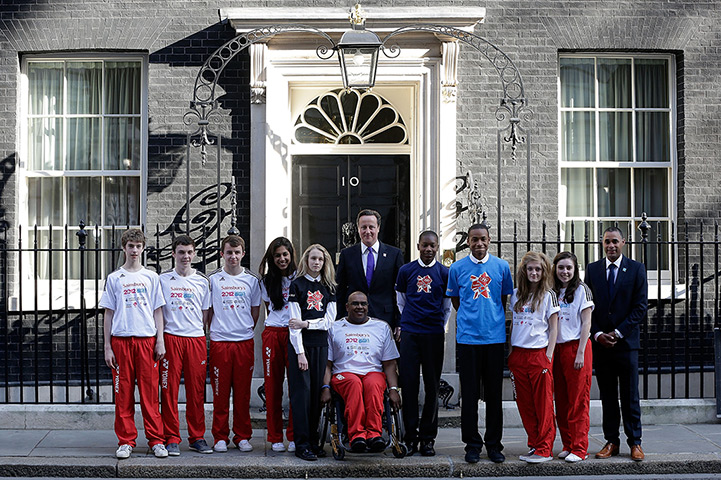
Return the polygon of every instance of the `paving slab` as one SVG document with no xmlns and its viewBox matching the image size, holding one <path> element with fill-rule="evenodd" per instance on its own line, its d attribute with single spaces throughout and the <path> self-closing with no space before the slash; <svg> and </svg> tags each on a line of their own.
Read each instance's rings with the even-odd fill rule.
<svg viewBox="0 0 721 480">
<path fill-rule="evenodd" d="M 4 441 L 0 443 L 0 457 L 27 456 L 31 453 L 49 432 L 46 430 L 1 430 Z"/>
</svg>

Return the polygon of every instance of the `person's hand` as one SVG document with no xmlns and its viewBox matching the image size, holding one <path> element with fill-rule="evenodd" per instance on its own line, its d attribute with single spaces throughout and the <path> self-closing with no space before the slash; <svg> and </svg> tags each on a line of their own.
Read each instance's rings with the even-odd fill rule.
<svg viewBox="0 0 721 480">
<path fill-rule="evenodd" d="M 289 322 L 289 327 L 293 329 L 300 329 L 304 328 L 304 323 L 306 322 L 300 319 L 292 318 Z"/>
<path fill-rule="evenodd" d="M 321 402 L 324 406 L 325 405 L 329 403 L 331 399 L 331 393 L 329 388 L 323 388 L 321 392 Z"/>
<path fill-rule="evenodd" d="M 579 350 L 577 352 L 576 359 L 575 357 L 573 368 L 577 370 L 579 370 L 583 368 L 584 364 L 584 352 L 583 352 Z"/>
<path fill-rule="evenodd" d="M 156 342 L 154 359 L 157 361 L 163 360 L 162 359 L 166 353 L 166 349 L 163 342 Z"/>
<path fill-rule="evenodd" d="M 396 411 L 400 411 L 402 401 L 400 395 L 398 391 L 394 389 L 390 389 L 392 390 L 389 390 L 389 400 L 391 404 L 391 407 Z"/>
<path fill-rule="evenodd" d="M 396 342 L 400 342 L 401 338 L 401 327 L 399 326 L 395 328 L 394 333 L 394 338 Z"/>
<path fill-rule="evenodd" d="M 109 347 L 109 346 L 105 348 L 104 356 L 105 358 L 105 362 L 108 367 L 112 369 L 116 369 L 118 366 L 116 358 L 113 351 L 111 347 Z"/>
<path fill-rule="evenodd" d="M 304 371 L 308 370 L 308 362 L 305 353 L 301 353 L 297 355 L 297 357 L 299 370 Z"/>
<path fill-rule="evenodd" d="M 617 340 L 615 334 L 616 333 L 601 333 L 597 338 L 598 343 L 605 348 L 611 348 L 615 346 Z"/>
</svg>

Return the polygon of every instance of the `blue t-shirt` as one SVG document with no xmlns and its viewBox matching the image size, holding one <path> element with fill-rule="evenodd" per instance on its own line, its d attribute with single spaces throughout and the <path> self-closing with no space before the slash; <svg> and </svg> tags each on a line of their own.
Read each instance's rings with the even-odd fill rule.
<svg viewBox="0 0 721 480">
<path fill-rule="evenodd" d="M 501 295 L 510 295 L 513 291 L 513 284 L 509 263 L 489 254 L 486 263 L 476 263 L 468 256 L 452 264 L 450 268 L 446 295 L 450 297 L 459 297 L 460 303 L 459 310 L 457 314 L 457 342 L 461 344 L 481 345 L 485 344 L 506 343 L 505 313 L 501 301 Z"/>
<path fill-rule="evenodd" d="M 449 269 L 437 261 L 430 267 L 422 267 L 417 260 L 401 266 L 396 282 L 395 290 L 405 294 L 406 302 L 401 315 L 400 324 L 402 331 L 419 334 L 441 334 L 445 332 L 443 305 L 448 279 Z"/>
</svg>

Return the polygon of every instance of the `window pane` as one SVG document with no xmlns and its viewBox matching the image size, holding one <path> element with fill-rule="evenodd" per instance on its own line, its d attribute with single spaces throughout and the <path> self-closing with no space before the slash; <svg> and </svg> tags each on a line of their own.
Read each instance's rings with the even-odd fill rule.
<svg viewBox="0 0 721 480">
<path fill-rule="evenodd" d="M 67 113 L 72 114 L 100 114 L 100 97 L 102 77 L 102 63 L 98 62 L 67 62 Z"/>
<path fill-rule="evenodd" d="M 628 221 L 624 220 L 618 221 L 605 220 L 600 222 L 599 237 L 599 242 L 603 243 L 602 242 L 602 236 L 606 229 L 610 227 L 615 227 L 619 228 L 622 232 L 622 236 L 627 242 L 630 240 L 629 233 L 629 227 L 632 227 Z M 628 244 L 624 249 L 622 253 L 625 255 L 630 255 Z M 601 254 L 603 257 L 603 252 L 601 247 Z"/>
<path fill-rule="evenodd" d="M 138 225 L 140 222 L 139 208 L 140 194 L 140 185 L 139 178 L 135 177 L 105 177 L 105 225 L 115 225 L 120 227 L 130 225 Z"/>
<path fill-rule="evenodd" d="M 636 105 L 639 108 L 669 108 L 668 59 L 635 59 L 635 71 Z"/>
<path fill-rule="evenodd" d="M 562 177 L 562 196 L 565 192 L 566 216 L 591 216 L 593 213 L 593 169 L 562 169 L 561 173 Z"/>
<path fill-rule="evenodd" d="M 96 257 L 96 249 L 98 245 L 95 228 L 86 228 L 87 235 L 85 244 L 86 248 L 84 253 L 85 275 L 86 280 L 103 279 L 102 273 L 97 266 Z M 70 279 L 80 279 L 80 252 L 70 252 L 68 270 L 68 275 Z M 79 245 L 78 238 L 76 234 L 78 230 L 69 230 L 69 243 L 71 248 L 75 248 Z M 86 284 L 86 288 L 92 288 L 91 284 Z"/>
<path fill-rule="evenodd" d="M 630 216 L 630 169 L 619 169 L 598 169 L 597 174 L 598 210 L 598 216 L 605 217 Z"/>
<path fill-rule="evenodd" d="M 53 178 L 42 177 L 38 178 L 28 178 L 28 226 L 31 227 L 35 225 L 51 225 L 60 226 L 64 224 L 63 217 L 63 191 L 62 178 Z"/>
<path fill-rule="evenodd" d="M 122 264 L 124 260 L 124 256 L 122 252 L 121 243 L 121 238 L 124 228 L 119 228 L 115 229 L 103 229 L 103 251 L 102 256 L 105 269 L 106 272 L 111 272 L 118 269 Z"/>
<path fill-rule="evenodd" d="M 669 222 L 665 221 L 658 222 L 656 221 L 650 221 L 651 229 L 649 233 L 646 251 L 646 263 L 647 271 L 657 270 L 659 263 L 659 251 L 660 253 L 660 264 L 662 270 L 669 270 L 669 245 L 667 244 L 669 237 Z M 636 221 L 635 226 L 636 238 L 639 243 L 634 246 L 634 253 L 636 261 L 643 261 L 643 245 L 641 242 L 641 233 L 638 229 L 640 222 Z M 659 232 L 661 235 L 661 241 L 659 242 L 658 238 Z"/>
<path fill-rule="evenodd" d="M 111 170 L 140 170 L 140 151 L 141 143 L 140 118 L 107 118 L 105 121 L 105 141 L 106 169 Z"/>
<path fill-rule="evenodd" d="M 586 250 L 588 248 L 589 255 L 593 258 L 594 249 L 597 248 L 594 235 L 592 222 L 587 223 L 586 221 L 574 220 L 576 221 L 567 221 L 562 224 L 563 232 L 562 231 L 564 244 L 561 247 L 563 251 L 569 251 L 573 253 L 577 256 L 579 267 L 584 269 L 587 263 Z M 588 234 L 588 246 L 584 243 Z"/>
<path fill-rule="evenodd" d="M 594 74 L 594 58 L 560 58 L 561 103 L 562 107 L 580 108 L 595 107 Z"/>
<path fill-rule="evenodd" d="M 101 225 L 101 208 L 102 202 L 101 179 L 97 177 L 93 178 L 89 177 L 71 177 L 67 179 L 68 188 L 67 193 L 68 215 L 68 223 L 74 226 L 79 224 L 82 219 L 87 225 Z"/>
<path fill-rule="evenodd" d="M 598 65 L 599 97 L 599 107 L 604 108 L 631 108 L 631 59 L 614 59 L 598 58 Z"/>
<path fill-rule="evenodd" d="M 54 230 L 52 232 L 45 230 L 38 230 L 36 238 L 34 228 L 28 231 L 28 247 L 34 249 L 35 245 L 35 241 L 37 238 L 37 251 L 32 251 L 27 255 L 30 262 L 30 271 L 33 275 L 37 274 L 38 279 L 44 280 L 49 279 L 62 279 L 64 274 L 63 269 L 63 252 L 55 250 L 64 248 L 64 230 Z M 38 308 L 42 309 L 47 307 L 47 299 L 45 304 L 38 303 Z M 52 244 L 49 242 L 52 238 Z"/>
<path fill-rule="evenodd" d="M 28 66 L 29 106 L 29 113 L 32 115 L 58 115 L 63 113 L 63 62 L 30 62 Z"/>
<path fill-rule="evenodd" d="M 595 161 L 595 116 L 593 112 L 563 112 L 561 133 L 562 137 L 562 161 Z"/>
<path fill-rule="evenodd" d="M 643 169 L 639 168 L 634 171 L 635 216 L 640 217 L 644 211 L 650 217 L 666 217 L 669 215 L 668 208 L 668 169 Z"/>
<path fill-rule="evenodd" d="M 101 151 L 100 122 L 100 118 L 69 118 L 67 121 L 67 154 L 66 170 L 80 170 L 101 169 Z"/>
<path fill-rule="evenodd" d="M 141 81 L 141 66 L 139 62 L 106 62 L 105 79 L 105 114 L 140 114 L 142 86 Z"/>
<path fill-rule="evenodd" d="M 637 161 L 665 162 L 670 161 L 670 152 L 669 113 L 665 112 L 637 112 L 636 117 L 637 126 L 636 124 L 637 145 L 636 149 Z"/>
<path fill-rule="evenodd" d="M 62 170 L 62 157 L 63 153 L 62 144 L 63 135 L 62 128 L 63 122 L 62 118 L 35 118 L 29 120 L 28 145 L 28 162 L 30 170 Z"/>
<path fill-rule="evenodd" d="M 631 112 L 599 112 L 599 138 L 600 160 L 617 162 L 628 161 L 632 161 L 632 143 Z"/>
</svg>

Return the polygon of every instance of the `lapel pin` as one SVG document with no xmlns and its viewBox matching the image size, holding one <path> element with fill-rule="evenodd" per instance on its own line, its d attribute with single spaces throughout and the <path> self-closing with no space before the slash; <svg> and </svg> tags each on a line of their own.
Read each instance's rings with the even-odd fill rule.
<svg viewBox="0 0 721 480">
<path fill-rule="evenodd" d="M 388 254 L 384 253 L 383 256 L 386 257 L 387 255 Z"/>
<path fill-rule="evenodd" d="M 621 271 L 626 272 L 626 268 L 625 267 L 621 269 L 623 270 Z"/>
</svg>

